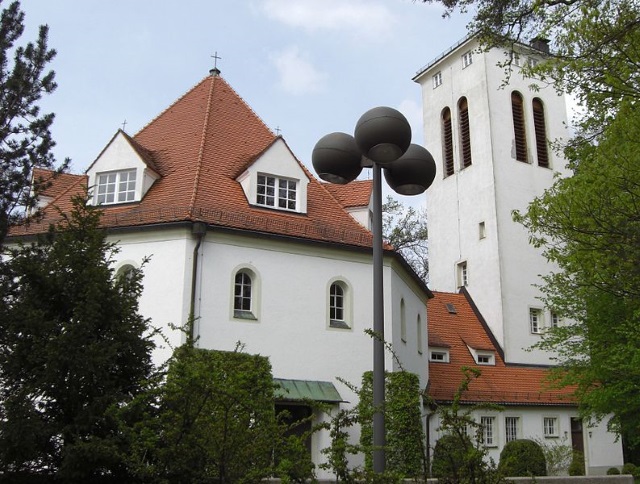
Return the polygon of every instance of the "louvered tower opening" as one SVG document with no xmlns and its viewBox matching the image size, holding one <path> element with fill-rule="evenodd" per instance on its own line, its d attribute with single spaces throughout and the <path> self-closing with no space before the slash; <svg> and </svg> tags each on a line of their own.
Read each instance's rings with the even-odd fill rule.
<svg viewBox="0 0 640 484">
<path fill-rule="evenodd" d="M 549 162 L 545 119 L 543 102 L 538 98 L 534 98 L 532 103 L 535 133 L 537 158 L 538 165 L 544 167 L 549 167 Z"/>
<path fill-rule="evenodd" d="M 462 165 L 464 169 L 472 164 L 470 135 L 469 120 L 467 99 L 464 97 L 460 99 L 458 104 L 460 129 L 460 136 L 462 159 Z"/>
<path fill-rule="evenodd" d="M 454 174 L 454 163 L 453 146 L 452 129 L 451 112 L 448 107 L 443 110 L 442 117 L 443 150 L 444 167 L 445 177 Z"/>
<path fill-rule="evenodd" d="M 525 128 L 523 100 L 522 96 L 517 92 L 513 92 L 511 96 L 515 141 L 516 158 L 518 161 L 527 162 L 527 152 Z"/>
</svg>

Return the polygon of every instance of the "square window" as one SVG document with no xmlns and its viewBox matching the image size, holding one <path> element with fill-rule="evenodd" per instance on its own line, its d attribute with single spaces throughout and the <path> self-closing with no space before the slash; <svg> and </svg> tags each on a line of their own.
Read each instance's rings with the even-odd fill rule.
<svg viewBox="0 0 640 484">
<path fill-rule="evenodd" d="M 130 202 L 135 200 L 136 178 L 136 170 L 127 170 L 114 172 L 97 174 L 97 188 L 96 201 L 97 205 Z"/>
<path fill-rule="evenodd" d="M 296 210 L 297 202 L 297 181 L 260 174 L 257 177 L 256 204 L 265 206 L 288 210 Z"/>
<path fill-rule="evenodd" d="M 542 310 L 537 308 L 529 308 L 529 314 L 530 332 L 533 334 L 541 334 L 543 325 L 542 314 Z"/>
<path fill-rule="evenodd" d="M 442 75 L 441 71 L 438 71 L 433 77 L 433 87 L 434 89 L 438 87 L 442 84 Z"/>
</svg>

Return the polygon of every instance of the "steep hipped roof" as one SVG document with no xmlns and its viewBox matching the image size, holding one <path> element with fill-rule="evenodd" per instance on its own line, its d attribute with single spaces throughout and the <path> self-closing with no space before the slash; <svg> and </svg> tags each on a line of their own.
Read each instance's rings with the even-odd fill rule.
<svg viewBox="0 0 640 484">
<path fill-rule="evenodd" d="M 549 369 L 543 367 L 517 366 L 505 364 L 500 350 L 474 310 L 469 294 L 433 292 L 434 297 L 428 301 L 429 345 L 433 347 L 445 347 L 449 349 L 449 363 L 430 361 L 429 370 L 429 384 L 428 393 L 435 401 L 450 402 L 463 378 L 461 370 L 463 366 L 475 368 L 481 370 L 481 376 L 471 382 L 468 390 L 463 396 L 463 401 L 477 403 L 493 403 L 511 405 L 575 405 L 575 400 L 571 397 L 572 389 L 551 389 L 546 381 Z M 495 352 L 495 366 L 477 365 L 468 347 L 475 349 Z"/>
<path fill-rule="evenodd" d="M 371 246 L 371 233 L 355 221 L 324 185 L 312 177 L 307 189 L 307 214 L 282 212 L 249 205 L 240 184 L 235 179 L 247 165 L 278 139 L 236 92 L 217 74 L 205 78 L 154 119 L 132 138 L 132 144 L 145 160 L 160 176 L 139 203 L 105 206 L 103 224 L 109 227 L 130 227 L 171 222 L 200 221 L 213 225 L 262 233 L 363 247 Z M 40 222 L 12 228 L 11 235 L 26 235 L 44 231 L 57 218 L 57 211 L 50 207 L 68 208 L 71 191 L 68 187 L 56 196 Z M 85 180 L 74 185 L 80 191 Z"/>
</svg>

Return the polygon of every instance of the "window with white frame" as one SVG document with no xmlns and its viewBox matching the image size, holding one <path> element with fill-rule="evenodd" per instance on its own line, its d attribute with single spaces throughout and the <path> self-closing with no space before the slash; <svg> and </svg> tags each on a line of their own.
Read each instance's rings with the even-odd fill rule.
<svg viewBox="0 0 640 484">
<path fill-rule="evenodd" d="M 429 357 L 430 361 L 435 362 L 448 363 L 449 361 L 449 354 L 448 350 L 442 349 L 430 349 L 429 352 Z"/>
<path fill-rule="evenodd" d="M 542 331 L 543 325 L 543 321 L 542 310 L 538 308 L 529 308 L 529 314 L 530 332 L 533 334 L 541 334 L 543 330 Z"/>
<path fill-rule="evenodd" d="M 510 54 L 511 63 L 516 66 L 520 67 L 522 65 L 521 62 L 521 58 L 519 53 L 514 51 L 511 51 Z"/>
<path fill-rule="evenodd" d="M 518 439 L 519 431 L 520 417 L 508 416 L 510 417 L 505 417 L 505 442 L 510 442 Z"/>
<path fill-rule="evenodd" d="M 468 262 L 464 261 L 457 264 L 457 287 L 459 288 L 468 286 L 468 274 L 467 263 Z"/>
<path fill-rule="evenodd" d="M 253 319 L 254 317 L 252 310 L 252 287 L 253 283 L 252 278 L 249 272 L 243 270 L 236 273 L 234 285 L 234 317 L 246 319 Z"/>
<path fill-rule="evenodd" d="M 257 183 L 256 204 L 264 206 L 288 210 L 296 210 L 297 202 L 297 180 L 282 178 L 268 175 L 260 174 L 257 177 Z"/>
<path fill-rule="evenodd" d="M 97 205 L 113 204 L 120 203 L 130 202 L 135 200 L 136 179 L 136 169 L 131 170 L 124 170 L 98 174 L 96 180 L 96 189 L 95 201 Z"/>
<path fill-rule="evenodd" d="M 462 56 L 462 62 L 463 68 L 465 68 L 472 64 L 473 60 L 471 51 L 466 51 Z"/>
<path fill-rule="evenodd" d="M 345 285 L 341 280 L 330 284 L 329 297 L 329 324 L 331 328 L 350 329 L 350 327 L 346 317 L 346 305 L 347 289 Z"/>
<path fill-rule="evenodd" d="M 482 416 L 480 419 L 480 423 L 482 430 L 483 444 L 488 447 L 492 447 L 497 446 L 496 433 L 496 425 L 495 427 L 496 418 L 492 416 Z"/>
<path fill-rule="evenodd" d="M 442 75 L 441 71 L 438 71 L 437 73 L 433 75 L 433 87 L 434 89 L 438 87 L 442 84 Z"/>
<path fill-rule="evenodd" d="M 559 437 L 559 426 L 557 417 L 543 417 L 543 433 L 545 437 Z"/>
<path fill-rule="evenodd" d="M 476 358 L 478 364 L 481 365 L 495 365 L 495 358 L 493 353 L 485 352 L 478 352 Z"/>
<path fill-rule="evenodd" d="M 560 319 L 558 314 L 552 311 L 550 314 L 550 324 L 552 328 L 556 328 L 559 327 L 560 323 Z"/>
</svg>

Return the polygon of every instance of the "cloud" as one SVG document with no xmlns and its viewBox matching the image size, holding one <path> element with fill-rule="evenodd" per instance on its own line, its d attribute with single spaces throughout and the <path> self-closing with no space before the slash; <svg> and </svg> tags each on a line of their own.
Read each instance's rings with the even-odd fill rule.
<svg viewBox="0 0 640 484">
<path fill-rule="evenodd" d="M 291 46 L 286 49 L 271 56 L 271 59 L 277 69 L 279 76 L 279 84 L 282 89 L 294 95 L 299 95 L 322 91 L 328 76 L 324 73 L 317 70 L 304 53 L 300 52 L 299 48 L 295 46 Z"/>
<path fill-rule="evenodd" d="M 331 31 L 335 32 L 342 31 L 359 38 L 363 37 L 371 39 L 376 38 L 384 38 L 391 34 L 394 26 L 397 22 L 397 16 L 384 5 L 362 0 L 263 0 L 262 9 L 268 17 L 291 27 L 303 29 L 311 33 Z"/>
</svg>

